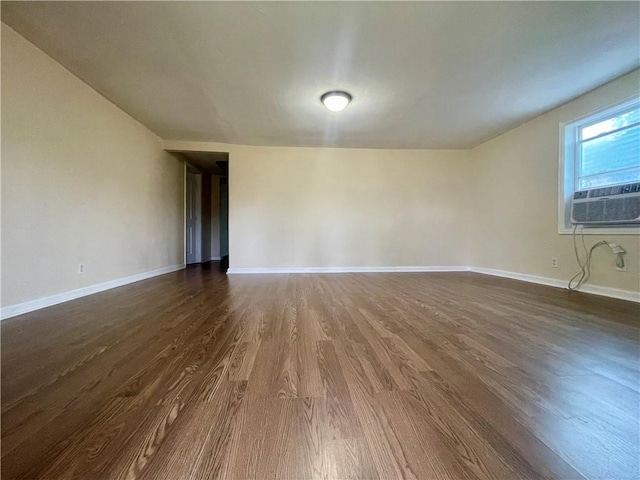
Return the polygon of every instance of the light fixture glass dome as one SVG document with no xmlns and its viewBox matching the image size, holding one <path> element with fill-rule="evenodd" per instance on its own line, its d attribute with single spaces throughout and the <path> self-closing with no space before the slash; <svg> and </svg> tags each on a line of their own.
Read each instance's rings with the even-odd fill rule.
<svg viewBox="0 0 640 480">
<path fill-rule="evenodd" d="M 327 109 L 334 112 L 338 112 L 344 109 L 350 102 L 352 100 L 352 96 L 348 93 L 343 91 L 331 91 L 326 93 L 321 96 L 321 100 Z"/>
</svg>

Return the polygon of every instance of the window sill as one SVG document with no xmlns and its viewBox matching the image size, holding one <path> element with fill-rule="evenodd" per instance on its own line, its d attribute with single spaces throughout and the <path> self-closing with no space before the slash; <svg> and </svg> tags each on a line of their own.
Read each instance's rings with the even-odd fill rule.
<svg viewBox="0 0 640 480">
<path fill-rule="evenodd" d="M 632 226 L 628 227 L 605 227 L 579 228 L 576 231 L 577 234 L 594 235 L 640 235 L 640 226 Z M 558 229 L 558 234 L 563 235 L 569 235 L 573 234 L 573 227 L 567 227 Z"/>
</svg>

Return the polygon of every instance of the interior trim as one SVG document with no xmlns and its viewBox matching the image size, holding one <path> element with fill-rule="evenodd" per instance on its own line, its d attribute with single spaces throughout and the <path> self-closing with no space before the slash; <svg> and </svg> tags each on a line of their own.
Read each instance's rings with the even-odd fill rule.
<svg viewBox="0 0 640 480">
<path fill-rule="evenodd" d="M 518 280 L 560 288 L 566 289 L 568 281 L 539 276 L 520 273 L 481 267 L 472 267 L 469 269 L 473 272 Z M 630 291 L 607 287 L 589 284 L 585 284 L 580 287 L 579 292 L 609 297 L 636 302 L 640 302 L 640 292 Z"/>
<path fill-rule="evenodd" d="M 4 320 L 19 315 L 79 298 L 147 279 L 180 270 L 185 268 L 185 264 L 179 264 L 133 275 L 61 293 L 17 304 L 7 306 L 3 306 L 0 310 L 0 320 Z"/>
<path fill-rule="evenodd" d="M 271 268 L 267 267 L 251 268 L 229 268 L 226 274 L 278 274 L 301 273 L 391 273 L 395 272 L 399 273 L 422 272 L 452 272 L 469 271 L 470 268 L 466 266 L 367 266 L 365 267 L 277 267 Z"/>
<path fill-rule="evenodd" d="M 312 274 L 335 273 L 413 273 L 460 272 L 469 271 L 481 274 L 496 276 L 559 288 L 566 288 L 567 282 L 563 280 L 496 269 L 480 267 L 458 266 L 383 266 L 381 267 L 287 267 L 265 268 L 230 268 L 226 273 L 231 275 L 244 274 L 295 274 L 303 273 Z M 16 316 L 79 298 L 183 269 L 185 264 L 171 266 L 69 291 L 38 299 L 17 304 L 7 306 L 0 308 L 0 321 Z M 588 284 L 584 284 L 579 292 L 636 302 L 640 303 L 640 292 L 623 290 L 614 288 Z"/>
</svg>

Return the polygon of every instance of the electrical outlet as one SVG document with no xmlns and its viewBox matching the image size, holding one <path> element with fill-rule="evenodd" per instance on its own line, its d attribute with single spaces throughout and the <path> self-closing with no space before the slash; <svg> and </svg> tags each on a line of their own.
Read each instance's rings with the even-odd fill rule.
<svg viewBox="0 0 640 480">
<path fill-rule="evenodd" d="M 84 272 L 84 264 L 80 263 L 78 266 L 78 274 L 83 274 Z"/>
<path fill-rule="evenodd" d="M 611 251 L 614 255 L 619 254 L 625 254 L 626 252 L 621 246 L 615 243 L 608 243 L 609 247 L 610 247 Z"/>
<path fill-rule="evenodd" d="M 552 257 L 551 260 L 551 264 L 552 268 L 558 268 L 558 261 L 557 257 Z"/>
</svg>

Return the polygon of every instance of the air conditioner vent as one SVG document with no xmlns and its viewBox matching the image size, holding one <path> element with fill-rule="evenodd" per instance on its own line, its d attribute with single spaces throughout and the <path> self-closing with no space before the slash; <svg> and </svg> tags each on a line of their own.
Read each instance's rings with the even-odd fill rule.
<svg viewBox="0 0 640 480">
<path fill-rule="evenodd" d="M 571 219 L 572 224 L 596 225 L 613 225 L 640 224 L 640 183 L 629 184 L 607 187 L 575 192 L 572 202 Z"/>
</svg>

